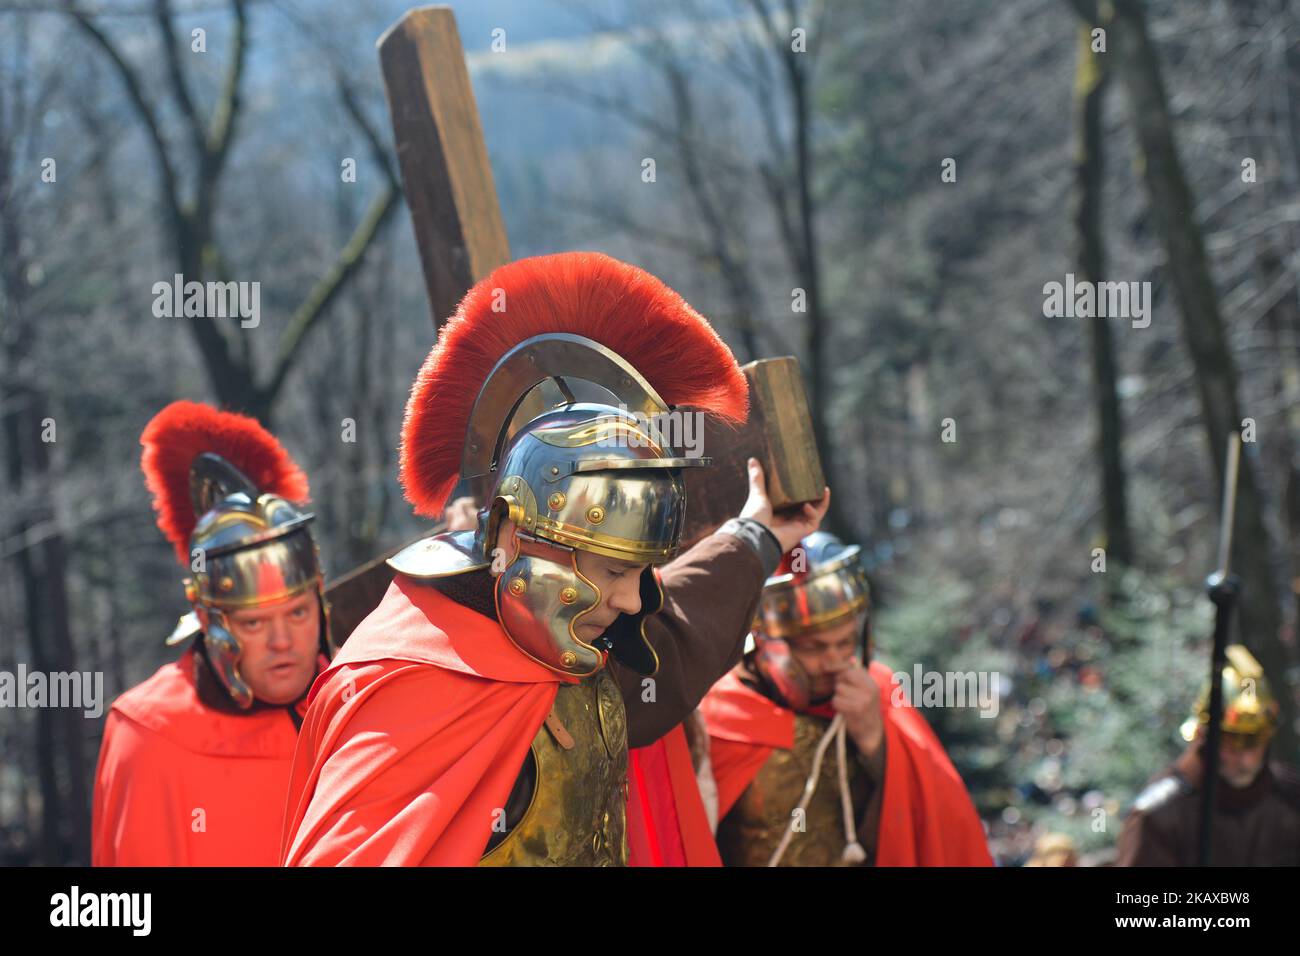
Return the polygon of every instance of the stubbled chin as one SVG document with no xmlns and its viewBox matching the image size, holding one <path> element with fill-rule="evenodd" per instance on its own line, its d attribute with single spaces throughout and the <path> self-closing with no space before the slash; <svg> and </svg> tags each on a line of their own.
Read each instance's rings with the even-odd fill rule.
<svg viewBox="0 0 1300 956">
<path fill-rule="evenodd" d="M 1248 776 L 1238 777 L 1230 777 L 1221 774 L 1221 779 L 1231 787 L 1235 789 L 1245 789 L 1253 783 L 1258 774 L 1252 774 Z"/>
</svg>

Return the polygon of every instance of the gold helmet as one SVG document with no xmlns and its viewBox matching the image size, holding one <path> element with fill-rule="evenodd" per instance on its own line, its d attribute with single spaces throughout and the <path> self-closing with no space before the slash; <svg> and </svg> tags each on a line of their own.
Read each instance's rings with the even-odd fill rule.
<svg viewBox="0 0 1300 956">
<path fill-rule="evenodd" d="M 757 627 L 766 638 L 781 638 L 828 629 L 869 609 L 869 587 L 861 563 L 859 546 L 845 544 L 829 533 L 818 531 L 806 537 L 784 559 L 778 573 L 766 580 L 759 606 Z"/>
<path fill-rule="evenodd" d="M 1225 651 L 1227 661 L 1221 673 L 1223 702 L 1223 712 L 1220 726 L 1226 743 L 1242 747 L 1254 747 L 1266 742 L 1272 737 L 1278 722 L 1280 707 L 1260 664 L 1244 645 L 1229 645 Z M 1182 725 L 1179 732 L 1188 743 L 1195 739 L 1199 729 L 1208 725 L 1210 688 L 1207 681 L 1200 694 L 1193 714 Z"/>
<path fill-rule="evenodd" d="M 653 673 L 659 664 L 642 631 L 644 617 L 660 609 L 663 595 L 651 567 L 641 574 L 641 613 L 621 616 L 596 643 L 577 638 L 574 625 L 601 603 L 601 591 L 577 568 L 580 551 L 652 566 L 671 560 L 679 545 L 686 503 L 681 468 L 709 465 L 709 459 L 680 455 L 668 441 L 679 404 L 713 412 L 732 421 L 744 420 L 748 385 L 730 352 L 701 316 L 658 279 L 634 267 L 597 253 L 569 253 L 522 260 L 500 268 L 472 288 L 446 326 L 415 382 L 406 410 L 401 449 L 401 478 L 407 496 L 420 514 L 439 515 L 454 485 L 464 481 L 480 506 L 477 531 L 438 535 L 420 542 L 389 559 L 394 570 L 419 579 L 445 577 L 494 566 L 494 593 L 499 624 L 519 649 L 551 670 L 581 678 L 603 668 L 607 652 L 641 673 Z M 516 542 L 509 554 L 500 549 L 499 531 L 506 520 L 516 525 Z M 594 401 L 577 400 L 583 389 L 594 389 Z"/>
<path fill-rule="evenodd" d="M 179 562 L 191 572 L 184 580 L 186 596 L 194 610 L 181 619 L 166 643 L 175 645 L 202 633 L 207 659 L 231 699 L 243 710 L 253 706 L 254 695 L 238 670 L 242 649 L 225 616 L 229 611 L 278 603 L 311 589 L 316 592 L 320 609 L 320 650 L 329 657 L 328 613 L 318 550 L 307 524 L 315 517 L 294 503 L 309 497 L 306 477 L 275 438 L 253 419 L 183 400 L 166 407 L 151 420 L 142 434 L 142 465 L 162 532 L 174 545 Z"/>
</svg>

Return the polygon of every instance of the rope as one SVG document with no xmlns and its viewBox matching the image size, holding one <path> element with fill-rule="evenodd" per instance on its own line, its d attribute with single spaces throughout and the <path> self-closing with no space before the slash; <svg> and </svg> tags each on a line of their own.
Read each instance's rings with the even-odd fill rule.
<svg viewBox="0 0 1300 956">
<path fill-rule="evenodd" d="M 846 732 L 842 723 L 836 738 L 839 785 L 846 843 L 841 857 L 845 863 L 858 864 L 865 862 L 867 854 L 858 841 L 847 772 Z"/>
<path fill-rule="evenodd" d="M 823 759 L 831 741 L 835 740 L 841 803 L 846 839 L 846 844 L 842 856 L 844 862 L 857 864 L 866 861 L 866 853 L 857 840 L 851 797 L 848 784 L 846 732 L 842 715 L 837 714 L 819 742 L 815 751 L 811 771 L 805 783 L 801 799 L 796 809 L 805 813 L 808 805 L 815 792 Z M 792 812 L 790 821 L 781 840 L 768 863 L 769 868 L 778 866 L 793 836 L 799 812 Z"/>
</svg>

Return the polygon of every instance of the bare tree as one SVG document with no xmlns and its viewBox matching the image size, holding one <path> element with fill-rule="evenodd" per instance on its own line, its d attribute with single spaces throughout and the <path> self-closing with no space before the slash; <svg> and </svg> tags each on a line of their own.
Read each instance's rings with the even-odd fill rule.
<svg viewBox="0 0 1300 956">
<path fill-rule="evenodd" d="M 52 449 L 57 433 L 49 389 L 35 360 L 38 314 L 29 308 L 38 284 L 27 253 L 31 238 L 23 229 L 30 220 L 22 200 L 31 193 L 18 187 L 20 163 L 32 177 L 35 137 L 54 86 L 53 76 L 32 77 L 27 60 L 27 21 L 22 21 L 14 32 L 12 85 L 0 84 L 0 369 L 0 425 L 3 429 L 5 473 L 10 501 L 0 532 L 0 558 L 17 565 L 32 670 L 46 675 L 77 671 L 68 607 L 68 552 L 50 489 L 56 484 Z M 43 706 L 36 709 L 36 763 L 41 799 L 37 859 L 45 864 L 85 861 L 89 840 L 89 787 L 83 757 L 82 715 L 72 708 Z"/>
<path fill-rule="evenodd" d="M 714 49 L 701 51 L 697 37 L 672 30 L 667 17 L 652 25 L 615 24 L 587 10 L 588 19 L 601 31 L 624 34 L 630 47 L 664 85 L 665 110 L 644 111 L 630 107 L 633 97 L 617 97 L 576 84 L 553 84 L 572 100 L 599 109 L 635 127 L 674 151 L 687 191 L 690 213 L 702 228 L 703 240 L 662 237 L 718 271 L 730 308 L 730 316 L 747 356 L 794 351 L 775 321 L 761 322 L 762 298 L 743 217 L 738 211 L 756 191 L 768 206 L 790 281 L 784 301 L 803 305 L 791 314 L 801 334 L 814 428 L 827 476 L 834 475 L 836 448 L 827 423 L 832 384 L 826 338 L 832 322 L 822 279 L 816 158 L 813 147 L 815 62 L 825 8 L 792 0 L 780 0 L 779 10 L 764 0 L 738 0 L 724 11 L 681 0 L 672 12 L 699 25 L 699 34 L 710 36 Z M 761 130 L 761 151 L 751 156 L 718 135 L 702 117 L 700 56 L 714 56 L 716 68 L 730 78 L 735 110 L 752 112 Z M 597 211 L 600 219 L 653 242 L 659 229 L 606 207 Z M 846 531 L 837 498 L 833 499 L 827 525 Z M 728 106 L 710 103 L 714 113 Z"/>
<path fill-rule="evenodd" d="M 73 0 L 65 0 L 66 13 L 111 63 L 148 138 L 158 173 L 159 206 L 164 212 L 166 238 L 178 271 L 188 281 L 203 282 L 212 277 L 228 282 L 229 261 L 218 245 L 214 221 L 220 205 L 220 187 L 243 108 L 241 93 L 250 46 L 250 28 L 247 0 L 229 0 L 233 24 L 225 72 L 211 115 L 203 117 L 192 91 L 192 80 L 181 57 L 170 0 L 153 0 L 153 21 L 160 39 L 171 95 L 182 118 L 184 147 L 170 147 L 158 107 L 147 95 L 139 69 L 131 63 L 109 32 Z M 295 309 L 279 341 L 268 378 L 259 381 L 247 336 L 233 342 L 211 316 L 195 316 L 186 322 L 207 371 L 214 394 L 222 404 L 269 420 L 276 400 L 305 340 L 320 324 L 340 292 L 355 275 L 369 247 L 398 204 L 399 191 L 390 162 L 380 164 L 386 182 L 356 226 L 351 237 Z M 385 152 L 368 123 L 359 124 L 377 154 Z M 196 168 L 195 180 L 187 195 L 180 170 Z"/>
<path fill-rule="evenodd" d="M 1078 236 L 1081 279 L 1094 283 L 1105 280 L 1105 260 L 1101 222 L 1105 142 L 1102 124 L 1103 108 L 1109 77 L 1105 57 L 1094 42 L 1090 25 L 1080 26 L 1079 60 L 1076 69 L 1076 145 L 1075 164 L 1078 195 L 1074 222 Z M 1123 426 L 1117 383 L 1118 371 L 1109 317 L 1099 308 L 1089 318 L 1092 341 L 1093 386 L 1098 425 L 1097 446 L 1106 552 L 1119 565 L 1132 565 L 1134 558 L 1128 519 L 1127 496 L 1122 450 Z"/>
<path fill-rule="evenodd" d="M 1102 23 L 1127 93 L 1142 160 L 1142 174 L 1158 230 L 1166 248 L 1170 278 L 1179 301 L 1183 334 L 1194 368 L 1209 465 L 1218 482 L 1222 484 L 1222 459 L 1230 433 L 1242 429 L 1237 368 L 1229 345 L 1193 199 L 1178 153 L 1158 54 L 1151 39 L 1144 7 L 1140 0 L 1112 0 L 1113 17 L 1103 20 L 1095 2 L 1072 0 L 1086 22 Z M 1250 456 L 1242 457 L 1232 566 L 1250 588 L 1241 606 L 1241 630 L 1267 670 L 1281 683 L 1287 680 L 1292 662 L 1290 650 L 1280 639 L 1280 601 L 1274 578 L 1271 538 L 1265 522 L 1264 504 Z M 1283 708 L 1278 745 L 1281 751 L 1292 754 L 1296 747 L 1294 698 L 1288 686 L 1281 696 Z"/>
</svg>

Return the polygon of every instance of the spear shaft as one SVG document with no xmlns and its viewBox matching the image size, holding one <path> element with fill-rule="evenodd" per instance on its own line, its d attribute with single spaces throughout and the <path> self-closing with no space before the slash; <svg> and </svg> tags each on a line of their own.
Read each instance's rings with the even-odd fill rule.
<svg viewBox="0 0 1300 956">
<path fill-rule="evenodd" d="M 1217 785 L 1223 704 L 1222 673 L 1226 663 L 1226 649 L 1232 614 L 1240 589 L 1240 580 L 1230 573 L 1230 557 L 1241 446 L 1239 432 L 1229 433 L 1225 471 L 1217 568 L 1207 579 L 1207 593 L 1215 608 L 1215 622 L 1212 646 L 1207 725 L 1202 753 L 1201 811 L 1198 853 L 1198 863 L 1202 866 L 1209 866 Z"/>
</svg>

